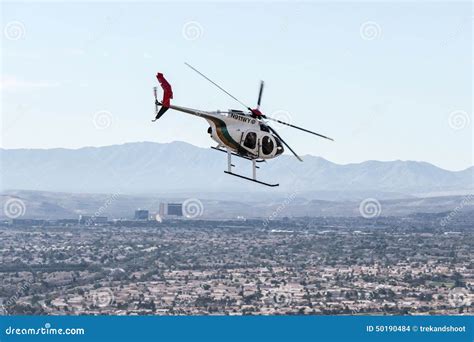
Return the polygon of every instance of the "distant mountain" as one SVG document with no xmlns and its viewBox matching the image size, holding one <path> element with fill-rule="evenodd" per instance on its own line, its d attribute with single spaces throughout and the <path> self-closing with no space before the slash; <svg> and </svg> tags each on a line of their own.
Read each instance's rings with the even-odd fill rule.
<svg viewBox="0 0 474 342">
<path fill-rule="evenodd" d="M 220 194 L 240 192 L 244 198 L 250 193 L 259 193 L 263 196 L 293 192 L 314 194 L 308 198 L 343 199 L 347 196 L 363 198 L 373 194 L 383 198 L 398 198 L 420 193 L 441 193 L 454 194 L 472 191 L 474 167 L 457 172 L 448 171 L 425 162 L 403 161 L 382 162 L 378 161 L 368 161 L 356 164 L 339 165 L 316 156 L 304 156 L 304 163 L 296 162 L 293 157 L 285 155 L 262 165 L 258 172 L 262 180 L 280 183 L 280 187 L 272 189 L 223 174 L 226 164 L 226 155 L 210 149 L 201 148 L 182 142 L 164 143 L 140 142 L 100 147 L 88 147 L 77 149 L 0 149 L 2 191 L 16 189 L 82 193 L 126 193 L 131 194 L 182 193 L 216 193 Z M 250 162 L 234 158 L 238 171 L 250 175 Z"/>
</svg>

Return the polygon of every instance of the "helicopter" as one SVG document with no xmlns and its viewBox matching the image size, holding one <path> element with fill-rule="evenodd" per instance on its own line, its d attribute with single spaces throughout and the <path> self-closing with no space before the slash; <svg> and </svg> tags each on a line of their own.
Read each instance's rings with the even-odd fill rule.
<svg viewBox="0 0 474 342">
<path fill-rule="evenodd" d="M 333 141 L 330 137 L 317 133 L 265 115 L 260 110 L 264 86 L 264 81 L 260 82 L 256 109 L 245 104 L 191 65 L 186 63 L 184 64 L 190 68 L 240 104 L 244 107 L 246 111 L 231 109 L 227 111 L 207 111 L 172 105 L 173 92 L 171 86 L 162 73 L 158 72 L 156 76 L 163 91 L 163 97 L 160 102 L 157 97 L 157 87 L 153 87 L 155 100 L 155 117 L 154 122 L 161 118 L 167 110 L 171 109 L 203 118 L 210 124 L 207 132 L 218 145 L 211 149 L 227 153 L 227 168 L 224 172 L 230 175 L 271 187 L 275 187 L 280 185 L 263 182 L 257 179 L 257 164 L 280 156 L 284 151 L 284 146 L 288 148 L 297 159 L 302 162 L 303 160 L 283 139 L 274 128 L 270 126 L 266 120 L 272 121 Z M 233 172 L 232 155 L 251 161 L 252 165 L 252 177 L 248 177 L 238 173 Z"/>
</svg>

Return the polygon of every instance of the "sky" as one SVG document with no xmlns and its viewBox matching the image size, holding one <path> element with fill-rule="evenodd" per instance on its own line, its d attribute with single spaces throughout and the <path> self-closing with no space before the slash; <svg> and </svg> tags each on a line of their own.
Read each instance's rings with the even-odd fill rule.
<svg viewBox="0 0 474 342">
<path fill-rule="evenodd" d="M 38 148 L 98 146 L 140 141 L 167 142 L 178 140 L 206 148 L 215 144 L 206 132 L 208 126 L 205 120 L 169 110 L 159 122 L 151 123 L 154 113 L 153 87 L 158 85 L 155 76 L 157 71 L 163 72 L 174 89 L 174 104 L 207 110 L 243 108 L 183 64 L 188 62 L 250 106 L 255 106 L 260 80 L 266 80 L 261 109 L 264 113 L 334 138 L 334 143 L 276 124 L 275 128 L 299 155 L 312 154 L 342 164 L 374 160 L 407 160 L 426 161 L 449 170 L 461 170 L 473 165 L 472 66 L 472 29 L 473 15 L 471 3 L 384 2 L 380 3 L 305 2 L 219 3 L 148 2 L 140 3 L 121 1 L 76 3 L 48 2 L 2 3 L 1 72 L 1 147 L 6 148 Z"/>
</svg>

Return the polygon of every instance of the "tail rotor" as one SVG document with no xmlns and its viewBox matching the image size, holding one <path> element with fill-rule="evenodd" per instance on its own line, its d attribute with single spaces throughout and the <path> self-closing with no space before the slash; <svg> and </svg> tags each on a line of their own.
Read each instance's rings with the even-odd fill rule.
<svg viewBox="0 0 474 342">
<path fill-rule="evenodd" d="M 157 120 L 169 109 L 170 105 L 170 101 L 173 97 L 173 92 L 171 86 L 162 73 L 157 73 L 156 77 L 160 84 L 163 90 L 163 97 L 162 102 L 158 101 L 157 94 L 157 87 L 153 88 L 154 92 L 155 102 L 155 113 L 156 115 L 154 120 L 152 120 L 153 122 Z M 159 106 L 162 106 L 161 109 L 158 110 Z"/>
</svg>

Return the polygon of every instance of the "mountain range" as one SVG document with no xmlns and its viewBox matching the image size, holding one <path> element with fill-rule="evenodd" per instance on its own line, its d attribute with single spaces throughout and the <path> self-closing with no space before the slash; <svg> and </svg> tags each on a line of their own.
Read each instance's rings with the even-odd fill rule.
<svg viewBox="0 0 474 342">
<path fill-rule="evenodd" d="M 3 192 L 14 189 L 80 193 L 175 194 L 211 193 L 220 198 L 233 198 L 235 193 L 240 193 L 243 197 L 255 194 L 263 198 L 292 192 L 305 193 L 309 198 L 318 199 L 341 200 L 376 196 L 380 198 L 407 198 L 421 194 L 452 195 L 472 193 L 474 188 L 473 181 L 474 167 L 455 172 L 442 169 L 427 162 L 409 161 L 371 161 L 342 165 L 334 163 L 320 157 L 305 155 L 303 164 L 288 154 L 260 165 L 257 176 L 264 181 L 280 183 L 280 187 L 270 188 L 227 175 L 222 172 L 226 167 L 226 154 L 207 148 L 202 148 L 183 142 L 162 143 L 139 142 L 99 147 L 87 147 L 76 149 L 0 149 L 1 173 L 1 187 Z M 247 161 L 235 157 L 236 171 L 247 175 L 251 175 L 251 164 Z"/>
</svg>

